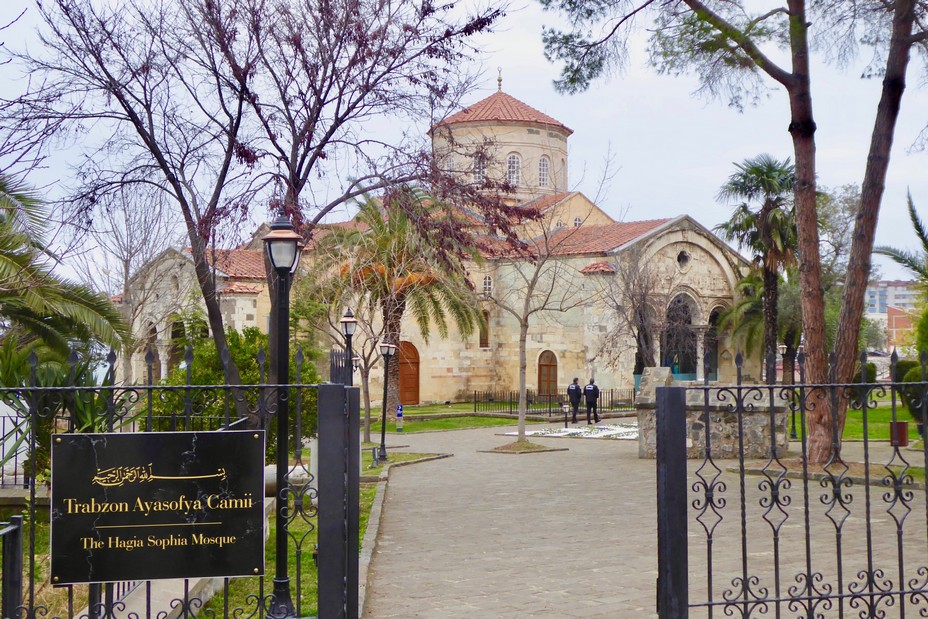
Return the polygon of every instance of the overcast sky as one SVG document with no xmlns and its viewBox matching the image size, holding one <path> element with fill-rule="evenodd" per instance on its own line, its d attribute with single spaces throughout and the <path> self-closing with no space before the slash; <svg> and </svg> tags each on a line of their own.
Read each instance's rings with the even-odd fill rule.
<svg viewBox="0 0 928 619">
<path fill-rule="evenodd" d="M 616 172 L 608 191 L 598 202 L 613 217 L 631 220 L 690 215 L 710 229 L 728 216 L 732 207 L 715 202 L 718 189 L 733 170 L 732 163 L 766 152 L 779 158 L 792 157 L 786 97 L 782 89 L 772 89 L 763 104 L 739 113 L 722 102 L 693 97 L 696 79 L 660 76 L 644 65 L 643 41 L 625 72 L 596 82 L 589 92 L 573 96 L 557 94 L 551 84 L 558 70 L 543 58 L 541 27 L 557 20 L 533 2 L 512 8 L 494 33 L 482 37 L 484 74 L 482 88 L 464 103 L 474 103 L 496 91 L 497 66 L 502 69 L 503 91 L 554 117 L 575 131 L 570 140 L 570 186 L 594 198 L 607 154 L 611 151 Z M 860 80 L 862 61 L 843 71 L 819 63 L 813 67 L 813 96 L 817 125 L 817 166 L 820 184 L 831 188 L 847 183 L 861 183 L 880 84 L 879 80 Z M 928 218 L 928 153 L 910 148 L 928 120 L 928 86 L 920 82 L 920 63 L 910 70 L 877 233 L 877 243 L 917 249 L 917 243 L 906 215 L 905 194 L 910 188 L 917 208 Z M 32 20 L 25 20 L 0 37 L 12 46 L 32 40 Z M 0 23 L 5 23 L 22 8 L 33 6 L 29 0 L 0 0 Z M 876 259 L 886 278 L 909 278 L 902 270 L 882 259 Z"/>
</svg>

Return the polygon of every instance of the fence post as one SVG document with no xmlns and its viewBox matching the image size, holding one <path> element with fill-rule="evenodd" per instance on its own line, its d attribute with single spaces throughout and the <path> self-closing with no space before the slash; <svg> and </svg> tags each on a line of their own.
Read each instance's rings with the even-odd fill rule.
<svg viewBox="0 0 928 619">
<path fill-rule="evenodd" d="M 345 390 L 347 401 L 347 418 L 346 423 L 349 460 L 346 479 L 347 485 L 346 491 L 347 499 L 346 513 L 347 541 L 346 557 L 347 565 L 347 618 L 357 619 L 359 615 L 359 578 L 360 542 L 359 537 L 360 501 L 360 388 L 351 386 Z"/>
<path fill-rule="evenodd" d="M 23 528 L 23 515 L 10 516 L 9 527 L 10 531 L 3 535 L 2 553 L 2 590 L 0 590 L 0 615 L 4 618 L 17 617 L 23 614 L 18 610 L 22 605 L 22 598 L 23 548 L 22 540 Z"/>
<path fill-rule="evenodd" d="M 347 588 L 348 580 L 348 525 L 346 521 L 346 502 L 345 490 L 349 447 L 345 400 L 345 387 L 340 384 L 321 384 L 318 388 L 318 431 L 319 467 L 318 490 L 319 497 L 318 522 L 318 616 L 327 619 L 346 619 L 348 596 Z"/>
<path fill-rule="evenodd" d="M 658 566 L 657 599 L 659 619 L 687 619 L 688 613 L 687 499 L 685 387 L 658 387 L 656 391 L 657 477 L 658 532 Z"/>
</svg>

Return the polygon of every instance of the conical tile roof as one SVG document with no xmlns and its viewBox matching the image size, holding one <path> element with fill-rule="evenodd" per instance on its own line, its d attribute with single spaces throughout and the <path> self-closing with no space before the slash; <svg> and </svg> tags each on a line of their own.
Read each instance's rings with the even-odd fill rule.
<svg viewBox="0 0 928 619">
<path fill-rule="evenodd" d="M 503 92 L 500 91 L 450 116 L 436 126 L 473 122 L 485 122 L 489 121 L 504 122 L 521 122 L 539 124 L 558 129 L 570 135 L 573 131 L 557 120 L 547 115 Z"/>
</svg>

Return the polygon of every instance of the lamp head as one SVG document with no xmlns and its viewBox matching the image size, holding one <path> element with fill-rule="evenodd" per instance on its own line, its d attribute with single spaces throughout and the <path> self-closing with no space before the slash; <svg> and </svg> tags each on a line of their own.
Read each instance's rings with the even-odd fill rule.
<svg viewBox="0 0 928 619">
<path fill-rule="evenodd" d="M 282 207 L 276 219 L 271 225 L 271 231 L 262 239 L 274 269 L 286 269 L 293 274 L 296 270 L 299 262 L 300 252 L 303 246 L 302 237 L 294 231 L 293 226 Z"/>
<path fill-rule="evenodd" d="M 389 358 L 395 354 L 397 346 L 393 344 L 385 341 L 380 344 L 380 348 L 381 354 L 384 358 Z"/>
<path fill-rule="evenodd" d="M 357 326 L 357 322 L 350 308 L 348 308 L 340 321 L 342 332 L 345 336 L 351 336 L 355 333 Z"/>
</svg>

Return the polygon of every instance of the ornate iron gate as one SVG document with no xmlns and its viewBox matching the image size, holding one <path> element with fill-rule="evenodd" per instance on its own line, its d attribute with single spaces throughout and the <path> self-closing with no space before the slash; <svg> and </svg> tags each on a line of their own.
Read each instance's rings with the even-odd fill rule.
<svg viewBox="0 0 928 619">
<path fill-rule="evenodd" d="M 889 441 L 873 438 L 883 423 L 898 422 L 906 413 L 900 399 L 905 396 L 923 424 L 928 416 L 928 385 L 923 354 L 921 383 L 867 382 L 866 373 L 854 384 L 805 384 L 802 358 L 798 384 L 743 385 L 738 356 L 738 382 L 732 386 L 665 387 L 657 390 L 658 610 L 661 619 L 696 617 L 734 617 L 871 618 L 928 616 L 928 499 L 924 486 L 928 449 L 923 441 L 917 450 L 906 449 L 904 436 L 891 430 Z M 808 420 L 824 403 L 830 404 L 831 441 L 838 446 L 842 430 L 835 412 L 844 400 L 849 403 L 848 416 L 863 439 L 844 442 L 837 454 L 820 467 L 809 463 Z M 764 442 L 762 456 L 750 456 L 758 440 Z M 783 449 L 786 433 L 794 433 L 789 451 Z M 893 355 L 891 376 L 895 376 L 897 358 Z M 861 355 L 861 366 L 866 368 L 867 356 Z"/>
<path fill-rule="evenodd" d="M 304 357 L 301 350 L 295 356 L 296 381 L 289 385 L 265 384 L 265 352 L 258 353 L 259 384 L 243 386 L 193 384 L 193 352 L 188 349 L 185 359 L 187 380 L 182 385 L 152 385 L 154 354 L 148 353 L 148 385 L 122 386 L 112 384 L 117 356 L 110 351 L 103 386 L 68 385 L 43 388 L 34 353 L 27 386 L 0 389 L 1 411 L 7 419 L 0 447 L 0 459 L 17 468 L 0 478 L 0 487 L 25 493 L 25 510 L 0 525 L 3 542 L 3 617 L 30 619 L 38 617 L 189 617 L 205 611 L 210 616 L 249 618 L 273 617 L 278 611 L 270 579 L 277 577 L 272 566 L 264 577 L 183 581 L 175 591 L 159 591 L 165 581 L 53 586 L 47 581 L 47 536 L 40 524 L 49 517 L 42 501 L 45 495 L 44 454 L 54 433 L 116 431 L 218 431 L 253 423 L 267 430 L 270 450 L 276 444 L 277 390 L 282 388 L 290 407 L 289 464 L 283 488 L 276 488 L 277 506 L 288 525 L 287 550 L 293 565 L 289 570 L 291 596 L 297 618 L 309 615 L 303 576 L 318 561 L 318 616 L 327 618 L 357 617 L 359 403 L 358 390 L 339 384 L 301 384 Z M 319 478 L 311 476 L 303 439 L 316 433 L 316 419 L 320 433 Z M 71 355 L 71 378 L 75 376 L 78 357 Z"/>
</svg>

